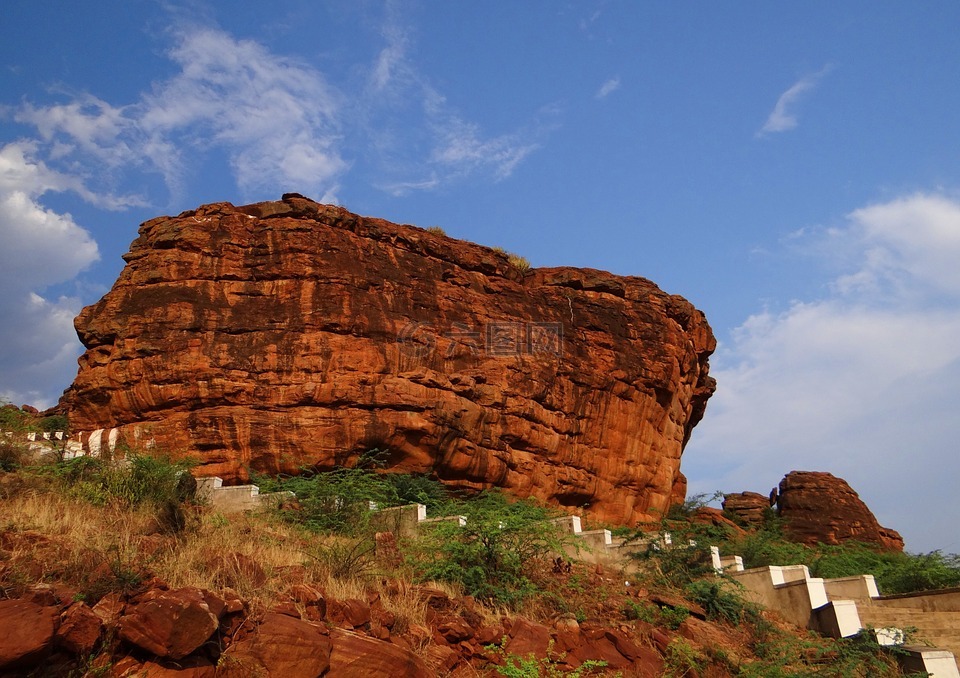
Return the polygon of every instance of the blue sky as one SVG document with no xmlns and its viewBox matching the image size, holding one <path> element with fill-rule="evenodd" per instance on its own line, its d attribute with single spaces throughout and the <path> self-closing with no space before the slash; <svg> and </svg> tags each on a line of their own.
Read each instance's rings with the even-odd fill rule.
<svg viewBox="0 0 960 678">
<path fill-rule="evenodd" d="M 0 25 L 0 269 L 0 395 L 14 402 L 50 406 L 73 378 L 80 349 L 71 325 L 74 314 L 109 290 L 140 221 L 214 201 L 251 202 L 294 191 L 392 221 L 444 228 L 450 235 L 522 253 L 536 266 L 573 265 L 647 277 L 705 310 L 722 345 L 712 364 L 720 387 L 684 456 L 692 492 L 768 490 L 790 469 L 826 470 L 846 478 L 887 525 L 903 531 L 910 549 L 960 551 L 954 485 L 960 473 L 956 384 L 960 383 L 960 90 L 960 3 L 806 2 L 382 2 L 279 0 L 271 4 L 134 0 L 69 3 L 5 0 Z"/>
</svg>

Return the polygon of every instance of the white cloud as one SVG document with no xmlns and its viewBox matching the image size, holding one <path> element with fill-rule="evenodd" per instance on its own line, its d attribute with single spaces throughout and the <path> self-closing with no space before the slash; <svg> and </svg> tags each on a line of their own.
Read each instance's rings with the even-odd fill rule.
<svg viewBox="0 0 960 678">
<path fill-rule="evenodd" d="M 595 94 L 595 98 L 600 99 L 606 98 L 609 95 L 620 88 L 621 82 L 619 76 L 606 80 Z"/>
<path fill-rule="evenodd" d="M 960 470 L 955 441 L 960 438 L 955 389 L 960 370 L 960 273 L 952 262 L 960 260 L 960 204 L 943 196 L 919 194 L 853 211 L 844 226 L 820 234 L 819 246 L 841 251 L 847 258 L 848 270 L 834 280 L 825 299 L 794 303 L 783 313 L 763 312 L 750 317 L 715 358 L 718 389 L 684 459 L 693 491 L 767 491 L 789 470 L 826 470 L 847 479 L 886 525 L 904 532 L 910 548 L 960 550 L 952 531 L 956 516 L 953 484 Z"/>
<path fill-rule="evenodd" d="M 316 70 L 293 59 L 275 55 L 256 42 L 236 39 L 220 30 L 198 29 L 181 33 L 169 56 L 181 69 L 171 78 L 158 82 L 135 103 L 117 107 L 85 94 L 68 103 L 42 107 L 24 103 L 17 115 L 18 121 L 34 124 L 55 158 L 92 157 L 110 169 L 140 167 L 159 172 L 175 195 L 183 186 L 188 163 L 183 154 L 219 148 L 227 152 L 238 186 L 245 192 L 299 190 L 315 194 L 330 192 L 347 166 L 338 149 L 341 98 Z"/>
<path fill-rule="evenodd" d="M 442 108 L 433 112 L 436 141 L 430 160 L 452 172 L 466 173 L 482 169 L 491 169 L 498 180 L 509 177 L 519 163 L 537 148 L 538 144 L 524 138 L 519 133 L 484 139 L 478 126 L 461 119 L 456 115 Z M 436 108 L 438 104 L 430 104 L 431 108 Z"/>
<path fill-rule="evenodd" d="M 416 181 L 399 182 L 384 184 L 378 187 L 394 196 L 401 197 L 413 191 L 427 191 L 432 190 L 438 187 L 440 183 L 435 175 L 427 179 Z"/>
<path fill-rule="evenodd" d="M 491 135 L 474 122 L 465 119 L 440 91 L 423 77 L 408 56 L 410 39 L 395 6 L 391 4 L 381 33 L 386 41 L 370 73 L 368 89 L 358 107 L 360 118 L 377 157 L 375 161 L 389 177 L 377 183 L 381 188 L 394 195 L 404 195 L 413 191 L 429 191 L 462 177 L 486 174 L 497 180 L 508 178 L 522 161 L 540 146 L 539 140 L 547 128 L 535 123 L 505 134 Z M 408 112 L 411 102 L 419 102 L 419 113 Z M 408 117 L 400 125 L 398 111 L 404 111 Z M 410 120 L 418 115 L 423 117 L 411 124 Z"/>
<path fill-rule="evenodd" d="M 0 347 L 0 372 L 3 376 L 2 396 L 11 401 L 45 407 L 53 404 L 57 390 L 63 387 L 62 375 L 69 370 L 80 349 L 72 323 L 80 304 L 77 299 L 61 298 L 51 302 L 39 294 L 48 286 L 70 280 L 99 258 L 97 245 L 89 233 L 75 222 L 69 214 L 60 214 L 42 206 L 38 199 L 47 192 L 70 190 L 89 195 L 76 178 L 61 175 L 33 157 L 35 149 L 31 143 L 10 143 L 0 149 L 0 286 L 3 292 L 0 296 Z"/>
<path fill-rule="evenodd" d="M 829 70 L 829 66 L 816 73 L 804 76 L 784 92 L 778 99 L 773 110 L 762 127 L 757 133 L 758 137 L 773 133 L 788 131 L 794 129 L 798 123 L 794 109 L 805 94 L 815 88 L 823 77 Z"/>
<path fill-rule="evenodd" d="M 396 176 L 377 182 L 384 186 L 405 185 L 407 190 L 428 190 L 454 179 L 485 172 L 497 180 L 507 177 L 536 147 L 537 129 L 487 135 L 477 124 L 465 119 L 419 74 L 407 56 L 409 39 L 396 11 L 390 10 L 381 33 L 385 42 L 369 71 L 368 85 L 351 98 L 332 87 L 318 70 L 293 58 L 277 55 L 253 40 L 240 40 L 220 30 L 201 28 L 181 31 L 168 54 L 179 70 L 169 78 L 156 82 L 136 101 L 116 106 L 85 93 L 65 103 L 43 106 L 25 102 L 16 112 L 17 121 L 35 126 L 49 160 L 75 172 L 93 164 L 104 169 L 104 177 L 119 181 L 129 169 L 160 173 L 174 198 L 181 193 L 205 151 L 225 151 L 238 187 L 248 196 L 265 197 L 292 190 L 332 199 L 350 165 L 340 150 L 345 136 L 359 132 L 380 170 Z M 144 203 L 140 198 L 115 199 L 115 206 Z M 429 175 L 436 181 L 410 180 Z"/>
</svg>

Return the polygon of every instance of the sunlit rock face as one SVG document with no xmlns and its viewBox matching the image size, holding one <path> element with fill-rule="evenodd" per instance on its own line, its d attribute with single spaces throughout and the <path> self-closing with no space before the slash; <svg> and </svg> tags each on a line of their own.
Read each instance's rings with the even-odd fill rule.
<svg viewBox="0 0 960 678">
<path fill-rule="evenodd" d="M 779 484 L 777 501 L 780 515 L 784 521 L 786 533 L 792 540 L 811 545 L 819 543 L 834 545 L 849 541 L 856 541 L 873 544 L 889 550 L 903 551 L 904 542 L 900 534 L 894 530 L 880 525 L 872 512 L 845 480 L 824 472 L 791 471 Z"/>
<path fill-rule="evenodd" d="M 681 452 L 715 387 L 707 366 L 716 342 L 702 313 L 681 297 L 666 294 L 648 280 L 586 269 L 546 268 L 522 272 L 503 252 L 406 225 L 397 225 L 289 194 L 281 201 L 242 206 L 220 203 L 144 223 L 125 258 L 127 264 L 110 293 L 81 313 L 74 324 L 85 347 L 77 379 L 62 397 L 74 430 L 115 429 L 129 445 L 152 444 L 200 459 L 198 474 L 245 480 L 250 470 L 293 473 L 305 465 L 324 469 L 351 463 L 371 448 L 386 450 L 390 470 L 428 473 L 457 488 L 497 488 L 587 512 L 599 519 L 624 524 L 657 516 L 684 496 L 686 483 L 680 471 Z"/>
</svg>

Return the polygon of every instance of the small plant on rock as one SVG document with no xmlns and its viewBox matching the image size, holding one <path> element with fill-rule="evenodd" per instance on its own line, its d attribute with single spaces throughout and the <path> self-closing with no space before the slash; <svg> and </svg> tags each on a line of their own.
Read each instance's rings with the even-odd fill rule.
<svg viewBox="0 0 960 678">
<path fill-rule="evenodd" d="M 522 274 L 525 274 L 531 270 L 531 263 L 524 257 L 514 254 L 508 254 L 508 263 Z"/>
</svg>

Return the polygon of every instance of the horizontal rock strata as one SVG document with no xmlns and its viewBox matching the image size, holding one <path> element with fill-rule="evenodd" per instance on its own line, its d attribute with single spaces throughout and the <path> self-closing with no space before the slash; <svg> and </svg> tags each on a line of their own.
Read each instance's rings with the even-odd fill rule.
<svg viewBox="0 0 960 678">
<path fill-rule="evenodd" d="M 369 449 L 388 450 L 388 466 L 395 471 L 428 473 L 458 488 L 498 488 L 591 512 L 597 519 L 625 523 L 656 517 L 685 494 L 680 455 L 715 386 L 707 365 L 716 342 L 702 313 L 681 297 L 666 294 L 648 280 L 586 269 L 548 268 L 523 271 L 502 252 L 416 228 L 363 217 L 289 193 L 283 200 L 238 207 L 223 202 L 143 223 L 116 284 L 103 299 L 82 311 L 75 324 L 85 348 L 77 378 L 62 399 L 74 430 L 114 429 L 108 439 L 136 447 L 151 444 L 200 458 L 199 474 L 244 481 L 250 471 L 294 473 L 304 465 L 325 469 L 352 464 Z"/>
</svg>

